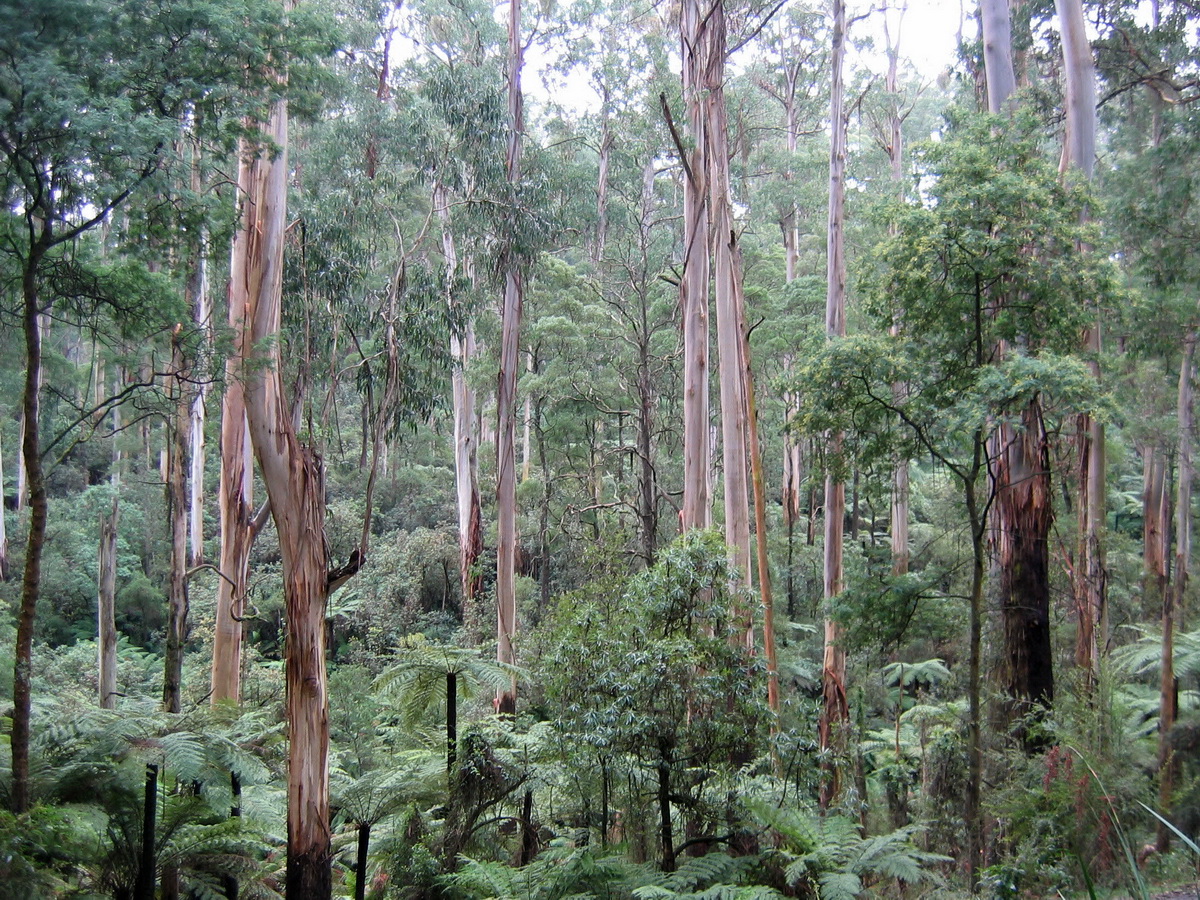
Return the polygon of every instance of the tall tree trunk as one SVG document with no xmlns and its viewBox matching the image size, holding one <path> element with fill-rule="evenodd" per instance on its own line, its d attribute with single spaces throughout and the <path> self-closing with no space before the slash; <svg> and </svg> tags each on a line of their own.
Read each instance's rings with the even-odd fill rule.
<svg viewBox="0 0 1200 900">
<path fill-rule="evenodd" d="M 117 635 L 115 619 L 117 560 L 117 546 L 122 456 L 116 437 L 120 432 L 120 406 L 113 408 L 112 414 L 114 439 L 112 444 L 110 482 L 113 495 L 111 509 L 100 516 L 100 535 L 98 555 L 97 603 L 98 667 L 98 701 L 101 709 L 115 709 L 117 694 Z M 102 364 L 98 376 L 98 394 L 102 393 L 105 380 Z"/>
<path fill-rule="evenodd" d="M 1001 425 L 996 434 L 994 479 L 1001 609 L 1004 625 L 1003 680 L 1008 699 L 1005 705 L 1010 722 L 1050 706 L 1053 698 L 1053 665 L 1050 636 L 1049 536 L 1052 519 L 1048 443 L 1039 398 L 1034 397 L 1023 411 L 1021 429 Z M 1011 48 L 1011 23 L 1006 0 L 984 0 L 981 6 L 989 112 L 1000 114 L 1009 105 L 1015 85 Z M 1018 727 L 1018 736 L 1027 751 L 1036 750 L 1037 741 L 1023 725 Z"/>
<path fill-rule="evenodd" d="M 709 203 L 713 231 L 714 287 L 716 313 L 723 463 L 725 538 L 731 550 L 735 589 L 750 586 L 749 489 L 747 478 L 745 370 L 738 299 L 740 270 L 737 259 L 739 251 L 732 218 L 729 178 L 729 156 L 724 86 L 726 39 L 724 0 L 714 0 L 704 26 L 702 91 L 706 134 L 708 139 Z M 754 648 L 754 626 L 751 611 L 738 600 L 733 613 L 748 650 Z"/>
<path fill-rule="evenodd" d="M 191 396 L 189 448 L 190 468 L 188 508 L 189 548 L 188 565 L 194 567 L 203 563 L 204 520 L 205 428 L 209 370 L 206 366 L 201 378 L 197 380 Z M 202 334 L 205 348 L 212 348 L 212 301 L 208 280 L 208 229 L 202 225 L 192 256 L 186 291 L 186 295 L 193 311 L 193 321 L 197 330 Z M 191 176 L 191 190 L 199 196 L 203 188 L 200 163 L 200 152 L 198 143 L 194 146 Z"/>
<path fill-rule="evenodd" d="M 119 499 L 115 491 L 110 511 L 100 516 L 100 533 L 98 575 L 98 696 L 99 706 L 104 709 L 115 709 L 117 694 L 116 654 L 117 638 L 115 623 L 115 608 L 117 553 L 117 529 L 119 518 Z"/>
<path fill-rule="evenodd" d="M 1004 633 L 1003 683 L 1007 696 L 1008 719 L 1011 724 L 1051 706 L 1054 688 L 1050 634 L 1049 534 L 1052 521 L 1049 492 L 1049 446 L 1041 414 L 1041 404 L 1035 399 L 1026 405 L 1019 428 L 1000 427 L 995 477 L 999 586 Z M 1027 750 L 1035 750 L 1042 741 L 1022 724 L 1017 726 L 1017 735 Z"/>
<path fill-rule="evenodd" d="M 683 335 L 683 404 L 684 426 L 683 448 L 684 464 L 681 527 L 683 531 L 708 527 L 710 520 L 710 498 L 708 486 L 710 471 L 708 361 L 709 334 L 708 303 L 709 281 L 709 229 L 707 143 L 703 98 L 705 24 L 701 14 L 700 0 L 681 0 L 680 16 L 683 91 L 691 132 L 691 146 L 685 160 L 683 273 L 680 285 L 680 305 Z"/>
<path fill-rule="evenodd" d="M 462 334 L 451 333 L 450 344 L 452 363 L 452 401 L 454 424 L 454 463 L 458 524 L 461 594 L 464 614 L 479 589 L 482 580 L 476 564 L 482 551 L 481 503 L 478 484 L 477 465 L 476 403 L 474 391 L 467 379 L 467 369 L 476 352 L 473 316 L 464 320 Z M 451 225 L 447 189 L 440 184 L 435 187 L 434 201 L 442 227 L 442 241 L 446 267 L 447 303 L 453 309 L 459 305 L 452 288 L 458 275 L 458 256 Z"/>
<path fill-rule="evenodd" d="M 1103 534 L 1106 509 L 1106 462 L 1104 425 L 1085 413 L 1078 418 L 1078 431 L 1080 438 L 1079 505 L 1080 547 L 1076 602 L 1079 623 L 1076 648 L 1076 664 L 1087 673 L 1090 685 L 1094 685 L 1099 673 L 1099 649 L 1096 630 L 1105 619 L 1105 591 Z M 1096 115 L 1094 68 L 1081 0 L 1055 0 L 1061 31 L 1066 89 L 1066 136 L 1063 153 L 1063 171 L 1073 168 L 1086 181 L 1090 181 L 1094 170 Z M 1084 346 L 1094 378 L 1100 379 L 1101 326 L 1098 317 L 1085 333 Z"/>
<path fill-rule="evenodd" d="M 968 880 L 973 885 L 981 871 L 984 857 L 984 831 L 982 797 L 983 773 L 982 712 L 982 626 L 986 564 L 986 516 L 979 504 L 977 485 L 986 464 L 986 444 L 982 430 L 976 430 L 973 441 L 972 463 L 963 482 L 972 540 L 972 571 L 969 618 L 968 729 L 968 776 L 965 793 L 964 816 L 968 841 Z M 982 356 L 982 348 L 976 347 L 977 365 Z"/>
<path fill-rule="evenodd" d="M 599 263 L 603 258 L 607 241 L 608 225 L 607 204 L 608 200 L 610 159 L 614 141 L 611 130 L 610 88 L 607 80 L 602 84 L 601 125 L 601 134 L 599 148 L 599 159 L 597 185 L 597 219 L 592 256 L 594 262 Z"/>
<path fill-rule="evenodd" d="M 523 272 L 513 246 L 514 236 L 510 236 L 505 263 L 505 286 L 502 314 L 500 361 L 497 398 L 498 431 L 497 438 L 498 467 L 497 490 L 498 529 L 497 554 L 497 658 L 500 663 L 515 664 L 514 637 L 517 629 L 515 583 L 517 547 L 515 429 L 518 347 L 523 296 Z M 510 133 L 505 172 L 514 191 L 521 176 L 521 150 L 523 126 L 523 100 L 521 81 L 524 48 L 521 39 L 521 0 L 510 0 L 508 31 L 509 43 L 508 97 Z M 516 686 L 515 679 L 506 687 L 498 690 L 496 700 L 497 711 L 504 715 L 515 714 Z"/>
<path fill-rule="evenodd" d="M 25 342 L 25 373 L 22 408 L 24 426 L 22 448 L 29 495 L 30 516 L 14 655 L 13 706 L 11 734 L 12 807 L 20 815 L 29 809 L 30 802 L 29 765 L 31 702 L 32 647 L 37 605 L 40 596 L 41 564 L 47 527 L 48 503 L 41 458 L 39 427 L 39 404 L 42 338 L 39 319 L 40 307 L 37 271 L 49 245 L 49 235 L 44 229 L 40 238 L 34 242 L 22 274 L 23 315 L 22 320 Z"/>
<path fill-rule="evenodd" d="M 1143 449 L 1144 486 L 1143 492 L 1143 616 L 1161 616 L 1165 604 L 1168 572 L 1167 568 L 1169 503 L 1167 493 L 1166 461 L 1163 451 L 1152 444 Z"/>
<path fill-rule="evenodd" d="M 898 74 L 899 62 L 900 32 L 907 6 L 901 5 L 894 35 L 886 12 L 883 21 L 888 64 L 885 87 L 889 100 L 888 132 L 886 146 L 893 185 L 902 202 L 905 184 L 903 174 L 903 118 Z M 910 560 L 909 534 L 910 467 L 908 458 L 898 454 L 893 462 L 889 533 L 891 539 L 892 571 L 895 576 L 908 573 Z M 899 383 L 893 386 L 893 394 L 898 404 L 903 399 L 906 386 Z M 895 333 L 903 310 L 895 309 L 893 313 L 893 333 Z M 894 235 L 897 229 L 893 226 L 890 230 Z"/>
<path fill-rule="evenodd" d="M 246 413 L 254 451 L 268 494 L 279 540 L 288 630 L 286 640 L 286 712 L 289 742 L 288 789 L 288 848 L 286 894 L 290 900 L 326 900 L 332 895 L 328 752 L 329 737 L 324 624 L 329 572 L 324 528 L 325 502 L 322 460 L 316 452 L 297 441 L 283 390 L 278 341 L 281 319 L 281 295 L 288 170 L 287 151 L 288 121 L 286 100 L 276 100 L 263 135 L 273 146 L 273 152 L 243 149 L 238 181 L 250 189 L 241 199 L 241 219 L 235 241 L 240 281 L 231 285 L 231 292 L 244 292 L 250 343 L 259 364 L 245 382 Z"/>
<path fill-rule="evenodd" d="M 637 344 L 638 358 L 637 381 L 638 408 L 636 429 L 637 452 L 640 464 L 638 480 L 638 514 L 643 560 L 647 568 L 654 565 L 657 552 L 658 513 L 656 475 L 652 453 L 653 447 L 654 412 L 656 404 L 651 365 L 651 325 L 649 317 L 649 298 L 644 278 L 638 288 L 639 299 Z M 642 260 L 648 260 L 651 225 L 655 207 L 654 188 L 655 166 L 651 158 L 643 167 L 642 201 L 639 225 Z"/>
<path fill-rule="evenodd" d="M 1195 327 L 1190 327 L 1185 337 L 1178 387 L 1178 467 L 1176 507 L 1174 582 L 1164 598 L 1162 617 L 1159 744 L 1158 751 L 1159 783 L 1159 808 L 1166 815 L 1172 808 L 1177 765 L 1171 747 L 1171 731 L 1177 717 L 1178 685 L 1173 666 L 1174 630 L 1186 596 L 1191 552 L 1191 510 L 1193 470 L 1192 444 L 1194 427 L 1193 384 L 1197 335 Z M 1157 825 L 1156 846 L 1161 854 L 1169 849 L 1172 834 L 1164 822 Z"/>
<path fill-rule="evenodd" d="M 846 14 L 844 0 L 834 0 L 831 63 L 832 76 L 830 112 L 831 144 L 829 174 L 826 331 L 829 340 L 845 337 L 844 185 L 846 154 L 846 126 L 843 73 L 846 35 Z M 844 731 L 849 721 L 846 691 L 845 651 L 840 645 L 840 627 L 826 612 L 822 677 L 823 704 L 819 720 L 819 739 L 821 750 L 833 757 L 844 744 Z M 827 604 L 843 590 L 843 534 L 845 511 L 845 485 L 830 472 L 825 479 L 824 554 L 824 596 Z M 838 763 L 826 764 L 820 795 L 821 806 L 826 809 L 839 793 Z M 840 453 L 842 435 L 833 433 L 829 438 L 831 452 Z"/>
<path fill-rule="evenodd" d="M 167 507 L 171 533 L 171 545 L 168 596 L 168 611 L 165 647 L 163 700 L 165 712 L 180 713 L 184 646 L 187 634 L 188 596 L 187 588 L 188 534 L 188 500 L 186 478 L 186 442 L 190 413 L 189 393 L 186 387 L 184 352 L 181 341 L 181 327 L 177 325 L 173 340 L 173 358 L 175 414 L 167 428 L 168 476 L 166 480 Z"/>
<path fill-rule="evenodd" d="M 521 483 L 528 481 L 532 470 L 532 453 L 531 430 L 533 419 L 533 399 L 530 393 L 525 394 L 522 420 L 521 465 Z M 533 354 L 526 353 L 526 371 L 531 374 L 535 372 Z M 589 479 L 590 483 L 594 483 L 594 479 Z"/>
<path fill-rule="evenodd" d="M 1007 0 L 981 0 L 980 10 L 984 47 L 984 66 L 986 75 L 988 108 L 990 112 L 999 113 L 1016 89 L 1016 77 L 1013 63 L 1011 19 Z"/>
<path fill-rule="evenodd" d="M 741 355 L 744 368 L 743 377 L 755 517 L 756 555 L 757 571 L 763 620 L 763 647 L 766 663 L 768 706 L 773 715 L 771 731 L 778 734 L 780 709 L 778 669 L 774 623 L 774 603 L 769 561 L 765 487 L 755 390 L 750 357 L 749 331 L 747 326 L 741 276 L 742 265 L 740 253 L 736 258 L 738 272 L 737 293 L 738 330 L 741 343 Z M 773 751 L 773 759 L 778 770 L 778 758 Z"/>
<path fill-rule="evenodd" d="M 255 533 L 253 522 L 251 445 L 246 417 L 245 362 L 251 357 L 252 349 L 246 290 L 248 262 L 243 245 L 244 236 L 235 235 L 232 254 L 228 298 L 228 326 L 234 337 L 234 351 L 225 365 L 225 388 L 222 400 L 220 446 L 221 464 L 219 479 L 220 551 L 218 588 L 212 666 L 212 702 L 240 701 L 241 652 L 243 631 L 242 623 L 249 570 L 249 557 Z M 238 166 L 238 192 L 241 197 L 250 196 L 252 167 L 247 163 Z"/>
</svg>

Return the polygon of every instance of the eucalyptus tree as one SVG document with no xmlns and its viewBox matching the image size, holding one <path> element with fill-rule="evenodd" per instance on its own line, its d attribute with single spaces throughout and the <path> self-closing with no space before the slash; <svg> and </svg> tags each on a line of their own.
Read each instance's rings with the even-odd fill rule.
<svg viewBox="0 0 1200 900">
<path fill-rule="evenodd" d="M 846 336 L 846 274 L 844 253 L 845 205 L 845 173 L 847 146 L 844 73 L 847 22 L 845 0 L 834 0 L 832 30 L 830 112 L 830 154 L 827 232 L 825 329 L 827 338 L 835 341 Z M 845 745 L 843 731 L 850 719 L 846 691 L 846 658 L 836 619 L 826 614 L 822 674 L 823 707 L 819 722 L 820 748 L 827 753 Z M 845 513 L 845 482 L 831 469 L 826 473 L 824 495 L 824 597 L 827 605 L 843 590 L 843 533 Z M 822 786 L 821 799 L 824 808 L 839 795 L 838 768 L 834 764 Z M 825 436 L 834 455 L 838 455 L 844 435 L 836 430 Z"/>
<path fill-rule="evenodd" d="M 526 268 L 516 246 L 516 234 L 509 234 L 503 260 L 504 287 L 501 317 L 500 364 L 497 382 L 497 560 L 496 600 L 497 618 L 497 663 L 512 665 L 516 660 L 514 642 L 517 626 L 516 587 L 515 583 L 517 555 L 515 428 L 518 349 Z M 525 45 L 521 30 L 521 0 L 509 0 L 507 88 L 509 122 L 508 143 L 505 158 L 507 179 L 514 194 L 520 180 L 524 122 L 524 99 L 521 84 Z M 497 709 L 503 714 L 515 714 L 516 684 L 514 680 L 510 689 L 497 691 Z"/>
<path fill-rule="evenodd" d="M 995 466 L 991 476 L 996 484 L 997 567 L 1004 642 L 1001 679 L 1007 696 L 1006 717 L 1016 727 L 1025 749 L 1034 749 L 1038 741 L 1020 721 L 1029 714 L 1042 714 L 1054 699 L 1054 678 L 1050 628 L 1050 535 L 1053 518 L 1049 442 L 1038 395 L 1033 394 L 1020 418 L 1000 425 L 993 438 Z M 987 0 L 981 8 L 988 110 L 993 114 L 1014 112 L 1015 77 L 1011 50 L 1012 30 L 1007 3 Z M 993 353 L 1022 352 L 1024 342 L 1037 342 L 1038 334 L 1032 332 L 1002 338 Z M 988 288 L 1004 302 L 1013 304 L 1026 302 L 1000 282 Z"/>
<path fill-rule="evenodd" d="M 1172 810 L 1177 771 L 1171 739 L 1172 724 L 1178 712 L 1174 641 L 1190 576 L 1192 468 L 1195 343 L 1200 314 L 1195 297 L 1196 198 L 1200 183 L 1193 160 L 1200 130 L 1190 104 L 1196 89 L 1183 74 L 1195 66 L 1195 51 L 1186 38 L 1188 15 L 1174 4 L 1156 7 L 1149 28 L 1139 29 L 1123 53 L 1116 49 L 1130 23 L 1128 10 L 1114 11 L 1111 36 L 1098 49 L 1099 70 L 1107 93 L 1129 92 L 1120 116 L 1114 111 L 1110 137 L 1115 162 L 1103 180 L 1110 203 L 1106 218 L 1122 249 L 1122 261 L 1139 289 L 1141 300 L 1134 307 L 1127 350 L 1150 359 L 1142 371 L 1161 386 L 1173 381 L 1175 423 L 1169 424 L 1169 415 L 1136 416 L 1144 468 L 1144 614 L 1161 614 L 1159 713 L 1159 791 L 1162 810 Z M 1174 530 L 1170 522 L 1171 456 L 1177 461 Z M 1156 844 L 1162 850 L 1169 844 L 1170 831 L 1160 824 Z M 1176 548 L 1171 554 L 1172 530 Z"/>
<path fill-rule="evenodd" d="M 414 31 L 419 35 L 424 54 L 403 72 L 417 108 L 429 109 L 428 126 L 421 144 L 422 168 L 433 183 L 432 202 L 441 230 L 445 298 L 453 325 L 448 343 L 452 360 L 451 395 L 454 436 L 454 465 L 459 537 L 461 593 L 465 604 L 473 601 L 482 584 L 483 523 L 478 469 L 479 435 L 477 386 L 471 375 L 481 353 L 475 325 L 482 303 L 485 261 L 491 239 L 487 232 L 504 179 L 505 97 L 493 63 L 501 51 L 503 32 L 488 13 L 470 6 L 426 4 L 415 12 Z"/>
<path fill-rule="evenodd" d="M 1043 396 L 1048 414 L 1066 415 L 1097 408 L 1094 385 L 1083 362 L 1073 355 L 1085 316 L 1084 299 L 1113 295 L 1109 263 L 1090 247 L 1093 233 L 1080 224 L 1081 194 L 1064 187 L 1041 155 L 1036 124 L 1027 117 L 965 119 L 959 112 L 941 143 L 928 146 L 919 156 L 922 173 L 929 177 L 931 204 L 902 206 L 894 232 L 877 251 L 882 270 L 872 285 L 867 309 L 887 333 L 831 342 L 804 367 L 801 384 L 821 398 L 799 416 L 808 433 L 845 427 L 848 453 L 888 460 L 897 451 L 925 453 L 953 478 L 961 493 L 972 554 L 969 600 L 970 638 L 966 748 L 969 764 L 964 813 L 971 871 L 976 873 L 982 858 L 982 658 L 980 644 L 987 559 L 988 514 L 1003 487 L 989 479 L 989 468 L 996 464 L 994 436 L 1005 417 L 1021 416 L 1033 396 Z M 997 353 L 1001 340 L 1022 347 L 1022 352 Z M 1016 292 L 1028 302 L 1006 303 L 1008 291 Z M 892 389 L 898 381 L 909 387 L 899 396 Z M 1001 214 L 1007 227 L 992 227 Z"/>
<path fill-rule="evenodd" d="M 1080 531 L 1078 561 L 1080 572 L 1076 580 L 1076 604 L 1079 623 L 1076 645 L 1076 664 L 1088 671 L 1091 680 L 1098 676 L 1100 654 L 1096 631 L 1107 621 L 1104 597 L 1104 555 L 1103 530 L 1106 517 L 1106 482 L 1105 433 L 1103 424 L 1086 417 L 1078 422 L 1080 463 L 1078 495 Z M 1090 43 L 1087 38 L 1082 0 L 1057 0 L 1056 5 L 1061 33 L 1065 89 L 1064 106 L 1066 124 L 1062 168 L 1075 170 L 1067 175 L 1091 181 L 1096 157 L 1096 100 L 1095 71 Z M 1099 316 L 1085 337 L 1085 348 L 1094 358 L 1092 365 L 1096 379 L 1100 378 L 1100 355 L 1102 348 L 1101 320 Z"/>
<path fill-rule="evenodd" d="M 25 337 L 25 363 L 23 456 L 28 479 L 31 509 L 14 666 L 13 805 L 18 811 L 29 807 L 30 654 L 41 579 L 41 559 L 48 520 L 39 399 L 42 362 L 41 319 L 60 298 L 73 261 L 65 251 L 87 232 L 106 222 L 134 195 L 146 189 L 163 170 L 182 120 L 195 115 L 213 127 L 255 95 L 262 78 L 261 49 L 277 42 L 279 18 L 268 3 L 217 4 L 187 0 L 166 4 L 153 19 L 142 15 L 141 4 L 70 0 L 32 7 L 15 1 L 0 5 L 5 62 L 0 77 L 0 150 L 3 154 L 3 186 L 9 211 L 3 228 L 5 261 L 21 285 L 20 319 Z M 111 294 L 112 281 L 100 278 L 94 286 Z"/>
</svg>

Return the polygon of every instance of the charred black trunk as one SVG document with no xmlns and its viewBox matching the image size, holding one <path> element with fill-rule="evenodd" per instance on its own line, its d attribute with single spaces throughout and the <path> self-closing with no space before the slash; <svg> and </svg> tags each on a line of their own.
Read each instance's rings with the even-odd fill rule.
<svg viewBox="0 0 1200 900">
<path fill-rule="evenodd" d="M 158 782 L 159 769 L 157 765 L 147 763 L 145 779 L 142 832 L 138 874 L 134 892 L 134 900 L 154 900 L 156 881 L 156 845 L 155 841 Z"/>
</svg>

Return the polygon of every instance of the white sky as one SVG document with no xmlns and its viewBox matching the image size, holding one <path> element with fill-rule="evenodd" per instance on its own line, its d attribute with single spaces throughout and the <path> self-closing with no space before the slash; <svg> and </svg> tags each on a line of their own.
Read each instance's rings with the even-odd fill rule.
<svg viewBox="0 0 1200 900">
<path fill-rule="evenodd" d="M 881 74 L 886 70 L 884 20 L 885 15 L 895 40 L 898 23 L 901 59 L 908 61 L 922 78 L 933 80 L 955 62 L 960 27 L 968 40 L 975 38 L 974 0 L 878 0 L 873 4 L 859 0 L 848 0 L 848 16 L 865 16 L 850 26 L 851 42 L 869 37 L 874 43 L 874 50 L 854 55 L 851 65 L 866 68 Z M 587 83 L 586 75 L 577 69 L 563 81 L 560 75 L 553 75 L 555 102 L 577 110 L 595 110 L 599 104 L 599 98 Z M 526 60 L 528 76 L 524 80 L 524 88 L 536 102 L 547 98 L 540 72 L 548 62 L 543 48 L 537 42 L 529 48 Z M 507 15 L 507 3 L 499 2 L 494 13 L 499 18 Z M 908 5 L 902 19 L 898 8 L 902 5 Z"/>
</svg>

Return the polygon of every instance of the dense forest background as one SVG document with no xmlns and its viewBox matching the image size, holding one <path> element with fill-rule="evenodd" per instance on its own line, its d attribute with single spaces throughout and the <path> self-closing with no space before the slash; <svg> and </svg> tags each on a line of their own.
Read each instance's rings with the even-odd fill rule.
<svg viewBox="0 0 1200 900">
<path fill-rule="evenodd" d="M 1200 317 L 1198 10 L 1187 0 L 985 0 L 959 17 L 957 54 L 936 77 L 904 5 L 602 0 L 491 5 L 469 0 L 0 0 L 0 474 L 0 709 L 0 898 L 646 898 L 1139 896 L 1196 879 L 1200 860 L 1200 636 L 1191 619 L 1195 354 Z"/>
</svg>

